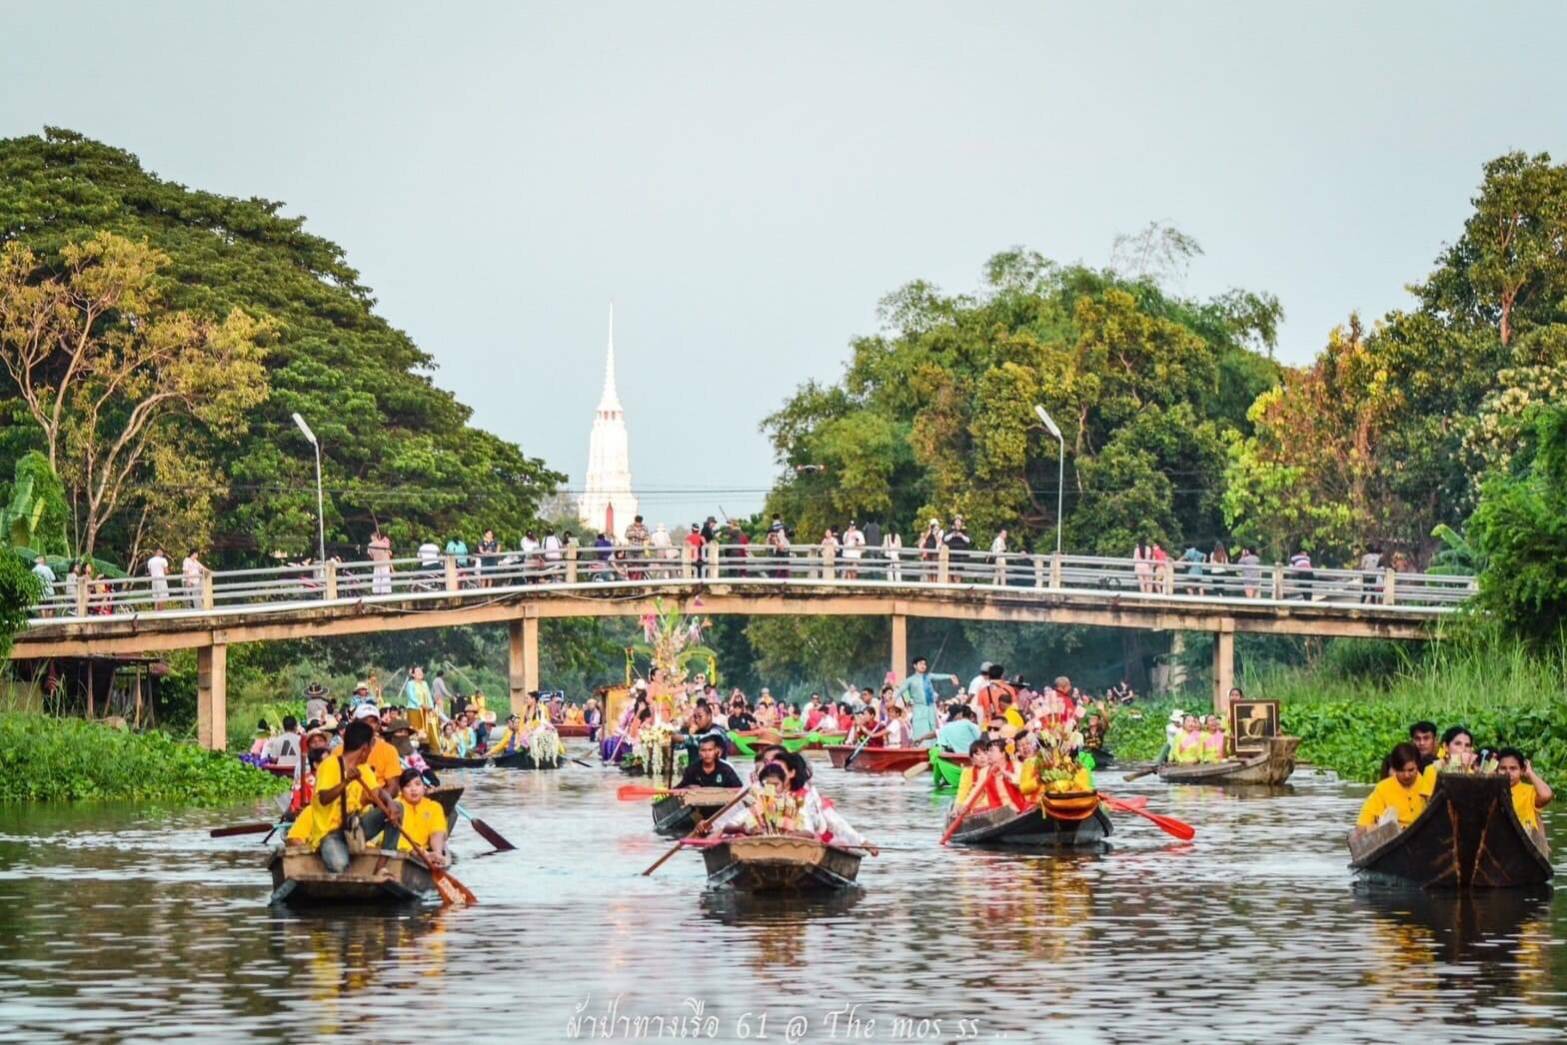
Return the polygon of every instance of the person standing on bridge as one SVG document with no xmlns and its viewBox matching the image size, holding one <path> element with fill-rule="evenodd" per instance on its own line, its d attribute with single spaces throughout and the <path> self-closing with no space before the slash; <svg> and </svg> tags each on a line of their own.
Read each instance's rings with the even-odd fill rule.
<svg viewBox="0 0 1567 1045">
<path fill-rule="evenodd" d="M 924 656 L 918 656 L 912 661 L 913 673 L 896 689 L 895 696 L 909 705 L 912 710 L 911 732 L 915 743 L 920 744 L 934 736 L 937 731 L 936 710 L 937 696 L 927 660 Z M 955 675 L 948 676 L 955 687 L 961 685 L 959 678 Z"/>
<path fill-rule="evenodd" d="M 202 577 L 208 570 L 201 561 L 198 550 L 192 550 L 184 559 L 182 565 L 182 573 L 186 595 L 192 607 L 198 609 L 202 608 Z"/>
<path fill-rule="evenodd" d="M 160 546 L 155 549 L 154 555 L 148 559 L 146 565 L 147 573 L 151 580 L 151 586 L 154 609 L 160 611 L 164 609 L 169 599 L 169 593 L 167 577 L 169 562 L 163 548 Z"/>
<path fill-rule="evenodd" d="M 391 594 L 392 589 L 391 574 L 392 546 L 389 538 L 377 528 L 373 533 L 367 547 L 367 554 L 372 564 L 372 594 L 379 595 Z"/>
</svg>

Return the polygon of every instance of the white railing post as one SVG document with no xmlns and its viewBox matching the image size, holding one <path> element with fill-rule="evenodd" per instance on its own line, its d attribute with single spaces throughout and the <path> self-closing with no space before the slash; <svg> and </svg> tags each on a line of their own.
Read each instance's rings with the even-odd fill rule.
<svg viewBox="0 0 1567 1045">
<path fill-rule="evenodd" d="M 1284 565 L 1277 563 L 1272 566 L 1272 599 L 1277 600 L 1283 600 L 1285 594 Z"/>
<path fill-rule="evenodd" d="M 1160 563 L 1161 579 L 1161 588 L 1164 595 L 1175 595 L 1175 570 L 1173 560 L 1166 559 Z"/>
<path fill-rule="evenodd" d="M 569 543 L 564 550 L 566 584 L 575 584 L 578 579 L 578 545 L 574 543 Z"/>
<path fill-rule="evenodd" d="M 324 598 L 329 601 L 338 599 L 338 577 L 337 568 L 338 564 L 335 559 L 328 559 L 323 565 L 324 569 L 323 578 L 324 582 L 323 586 Z"/>
<path fill-rule="evenodd" d="M 1396 604 L 1396 571 L 1387 567 L 1384 571 L 1384 588 L 1382 598 L 1383 604 L 1391 606 Z"/>
<path fill-rule="evenodd" d="M 212 610 L 214 606 L 214 587 L 215 583 L 213 571 L 204 569 L 201 575 L 201 608 L 205 610 Z"/>
<path fill-rule="evenodd" d="M 719 579 L 720 546 L 716 540 L 705 545 L 706 557 L 706 576 L 711 582 Z"/>
<path fill-rule="evenodd" d="M 823 545 L 821 549 L 822 569 L 821 575 L 823 580 L 832 580 L 834 576 L 835 549 L 830 546 Z"/>
<path fill-rule="evenodd" d="M 1042 590 L 1045 586 L 1045 557 L 1036 553 L 1031 556 L 1033 565 L 1034 581 L 1034 588 Z"/>
<path fill-rule="evenodd" d="M 949 548 L 944 542 L 938 547 L 937 558 L 937 584 L 947 584 L 949 580 L 950 561 Z"/>
<path fill-rule="evenodd" d="M 682 579 L 691 580 L 695 578 L 695 572 L 692 545 L 682 544 L 680 548 L 681 573 Z"/>
<path fill-rule="evenodd" d="M 1050 588 L 1057 591 L 1061 590 L 1063 585 L 1063 569 L 1062 554 L 1052 552 L 1050 568 Z"/>
<path fill-rule="evenodd" d="M 444 558 L 445 591 L 454 592 L 459 589 L 459 578 L 455 555 L 447 554 Z"/>
</svg>

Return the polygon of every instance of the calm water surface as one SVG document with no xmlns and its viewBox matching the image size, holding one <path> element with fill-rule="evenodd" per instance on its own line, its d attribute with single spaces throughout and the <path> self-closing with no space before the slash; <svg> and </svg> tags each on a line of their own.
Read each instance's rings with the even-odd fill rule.
<svg viewBox="0 0 1567 1045">
<path fill-rule="evenodd" d="M 936 848 L 943 807 L 923 780 L 843 774 L 818 762 L 819 784 L 885 853 L 862 865 L 862 894 L 818 904 L 742 904 L 706 893 L 700 856 L 682 852 L 650 879 L 637 874 L 663 851 L 645 804 L 615 801 L 621 774 L 569 765 L 557 773 L 470 773 L 465 803 L 521 847 L 494 857 L 466 824 L 457 830 L 458 874 L 482 899 L 479 908 L 392 914 L 295 915 L 264 906 L 271 886 L 256 837 L 211 841 L 209 827 L 254 818 L 263 805 L 174 813 L 140 806 L 0 811 L 0 1039 L 234 1039 L 443 1041 L 483 1035 L 521 1041 L 657 1038 L 659 1015 L 726 1041 L 1120 1041 L 1199 1040 L 1399 1041 L 1408 1038 L 1508 1042 L 1567 1038 L 1567 913 L 1560 898 L 1499 894 L 1468 899 L 1362 895 L 1351 888 L 1342 836 L 1366 790 L 1302 771 L 1289 788 L 1259 794 L 1169 787 L 1150 777 L 1118 789 L 1119 774 L 1102 774 L 1100 782 L 1198 826 L 1196 842 L 1179 845 L 1140 819 L 1117 816 L 1111 851 L 1045 858 Z"/>
</svg>

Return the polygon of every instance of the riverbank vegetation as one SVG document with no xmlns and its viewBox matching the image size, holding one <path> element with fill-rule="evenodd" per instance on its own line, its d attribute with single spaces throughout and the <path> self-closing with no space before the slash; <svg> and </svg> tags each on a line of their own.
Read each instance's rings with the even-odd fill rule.
<svg viewBox="0 0 1567 1045">
<path fill-rule="evenodd" d="M 1554 783 L 1567 781 L 1567 649 L 1535 651 L 1515 642 L 1446 644 L 1401 663 L 1385 659 L 1380 670 L 1369 670 L 1365 659 L 1351 653 L 1338 661 L 1328 657 L 1314 670 L 1269 665 L 1240 681 L 1250 698 L 1280 700 L 1282 729 L 1301 738 L 1300 760 L 1333 771 L 1346 780 L 1373 781 L 1384 757 L 1395 743 L 1408 739 L 1408 726 L 1427 719 L 1443 728 L 1460 724 L 1470 729 L 1481 747 L 1517 746 L 1532 759 L 1537 769 Z M 1145 760 L 1158 756 L 1170 712 L 1177 708 L 1207 713 L 1212 698 L 1205 692 L 1140 702 L 1114 720 L 1111 748 L 1122 759 Z"/>
<path fill-rule="evenodd" d="M 287 781 L 247 765 L 232 755 L 207 751 L 162 732 L 132 732 L 97 723 L 19 713 L 0 713 L 0 802 L 130 799 L 174 801 L 199 804 L 221 802 L 281 792 L 289 786 Z"/>
</svg>

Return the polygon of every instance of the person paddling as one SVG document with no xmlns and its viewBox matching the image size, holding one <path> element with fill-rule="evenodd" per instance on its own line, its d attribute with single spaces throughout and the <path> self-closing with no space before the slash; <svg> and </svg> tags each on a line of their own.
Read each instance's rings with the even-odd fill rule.
<svg viewBox="0 0 1567 1045">
<path fill-rule="evenodd" d="M 1358 836 L 1388 820 L 1396 820 L 1400 830 L 1408 828 L 1426 807 L 1429 798 L 1420 787 L 1419 753 L 1412 743 L 1400 743 L 1392 749 L 1387 761 L 1391 774 L 1378 783 L 1363 804 L 1353 834 Z"/>
<path fill-rule="evenodd" d="M 677 785 L 679 789 L 702 787 L 738 788 L 743 785 L 735 769 L 722 759 L 723 742 L 718 733 L 708 733 L 700 738 L 698 749 L 698 758 L 688 765 Z"/>
<path fill-rule="evenodd" d="M 398 823 L 386 823 L 379 837 L 370 843 L 384 850 L 373 869 L 376 874 L 385 874 L 386 849 L 410 854 L 416 846 L 424 850 L 431 867 L 444 868 L 449 864 L 446 842 L 449 830 L 444 810 L 440 803 L 428 797 L 424 781 L 418 769 L 409 769 L 402 772 L 396 782 L 399 789 L 397 803 Z"/>
</svg>

